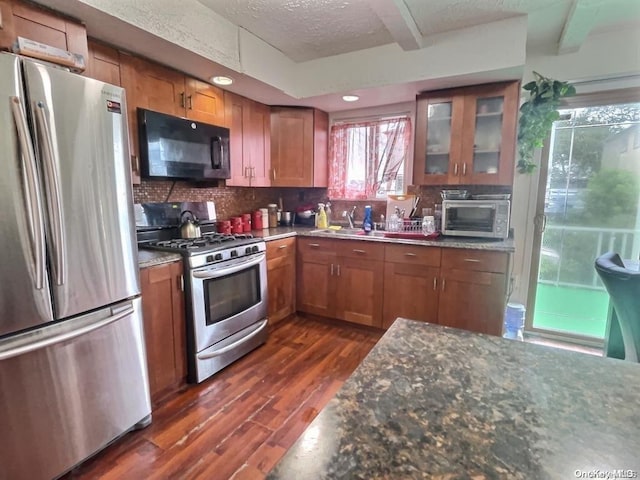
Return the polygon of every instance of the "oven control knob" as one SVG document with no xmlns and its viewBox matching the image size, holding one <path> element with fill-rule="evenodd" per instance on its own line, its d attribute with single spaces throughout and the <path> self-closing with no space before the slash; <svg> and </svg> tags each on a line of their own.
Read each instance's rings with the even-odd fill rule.
<svg viewBox="0 0 640 480">
<path fill-rule="evenodd" d="M 217 253 L 214 258 L 217 262 L 218 261 L 223 259 L 223 255 L 221 253 Z"/>
<path fill-rule="evenodd" d="M 252 252 L 252 248 L 250 247 L 246 247 L 245 252 L 245 254 L 251 254 Z"/>
<path fill-rule="evenodd" d="M 230 257 L 233 258 L 238 256 L 238 254 L 236 250 L 232 250 L 230 253 Z"/>
<path fill-rule="evenodd" d="M 214 257 L 213 255 L 209 255 L 207 256 L 206 257 L 206 262 L 212 262 L 214 261 Z"/>
<path fill-rule="evenodd" d="M 255 253 L 257 253 L 259 250 L 258 246 L 253 246 L 252 248 L 252 252 Z"/>
</svg>

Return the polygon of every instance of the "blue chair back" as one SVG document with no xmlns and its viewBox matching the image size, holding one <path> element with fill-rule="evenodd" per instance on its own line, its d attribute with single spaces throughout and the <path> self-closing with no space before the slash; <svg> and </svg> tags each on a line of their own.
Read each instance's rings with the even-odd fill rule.
<svg viewBox="0 0 640 480">
<path fill-rule="evenodd" d="M 608 292 L 620 326 L 625 353 L 625 360 L 639 363 L 640 349 L 640 271 L 627 269 L 617 253 L 609 252 L 595 259 L 595 268 Z"/>
</svg>

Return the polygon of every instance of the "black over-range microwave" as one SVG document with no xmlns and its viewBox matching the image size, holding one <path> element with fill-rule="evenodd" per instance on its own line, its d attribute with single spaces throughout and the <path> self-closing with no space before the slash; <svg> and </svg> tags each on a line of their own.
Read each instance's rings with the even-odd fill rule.
<svg viewBox="0 0 640 480">
<path fill-rule="evenodd" d="M 182 179 L 200 181 L 230 178 L 229 129 L 139 108 L 137 108 L 141 165 L 142 178 Z"/>
</svg>

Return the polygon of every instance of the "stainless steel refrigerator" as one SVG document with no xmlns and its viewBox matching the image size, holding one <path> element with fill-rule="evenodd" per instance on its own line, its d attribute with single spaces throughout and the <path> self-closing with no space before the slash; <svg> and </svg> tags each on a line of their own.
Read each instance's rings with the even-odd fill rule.
<svg viewBox="0 0 640 480">
<path fill-rule="evenodd" d="M 151 412 L 141 316 L 129 160 L 125 97 L 123 89 L 10 54 L 0 55 L 0 479 L 54 479 L 135 426 L 149 424 Z"/>
</svg>

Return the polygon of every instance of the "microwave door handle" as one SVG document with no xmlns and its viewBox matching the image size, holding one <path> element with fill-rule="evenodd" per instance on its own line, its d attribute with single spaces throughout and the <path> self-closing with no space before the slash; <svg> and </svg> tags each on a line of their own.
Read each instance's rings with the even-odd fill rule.
<svg viewBox="0 0 640 480">
<path fill-rule="evenodd" d="M 29 225 L 30 244 L 35 287 L 38 291 L 44 288 L 45 268 L 45 241 L 42 211 L 42 200 L 38 186 L 36 161 L 33 146 L 28 136 L 28 127 L 26 117 L 19 97 L 11 97 L 11 109 L 16 126 L 21 152 L 23 171 L 23 188 L 26 195 L 26 214 Z"/>
<path fill-rule="evenodd" d="M 211 163 L 212 169 L 219 169 L 222 167 L 223 149 L 222 139 L 219 135 L 211 138 Z M 217 148 L 215 147 L 217 143 Z"/>
</svg>

